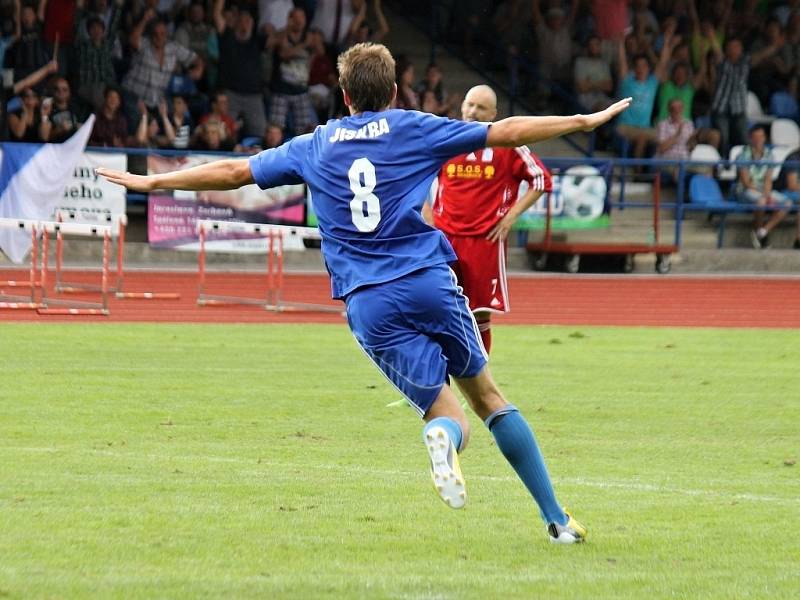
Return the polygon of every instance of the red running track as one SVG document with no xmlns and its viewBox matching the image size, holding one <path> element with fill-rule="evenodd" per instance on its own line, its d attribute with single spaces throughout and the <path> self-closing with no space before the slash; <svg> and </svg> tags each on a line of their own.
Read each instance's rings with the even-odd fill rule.
<svg viewBox="0 0 800 600">
<path fill-rule="evenodd" d="M 569 276 L 536 274 L 511 276 L 509 282 L 512 312 L 496 319 L 497 324 L 528 324 L 755 327 L 800 328 L 800 278 L 782 277 L 706 277 L 671 275 L 663 276 Z M 132 271 L 126 274 L 125 289 L 130 292 L 180 292 L 181 300 L 110 300 L 110 316 L 45 316 L 29 310 L 0 310 L 0 321 L 96 321 L 121 322 L 342 323 L 345 319 L 335 314 L 304 312 L 275 313 L 251 306 L 197 307 L 196 274 L 189 272 L 162 272 Z M 328 276 L 321 274 L 286 274 L 285 279 L 285 299 L 337 306 L 329 297 Z M 207 293 L 233 295 L 264 295 L 263 275 L 236 273 L 213 273 L 208 276 Z M 70 273 L 71 280 L 97 283 L 99 275 L 95 273 Z M 0 280 L 27 278 L 27 271 L 0 271 Z M 6 288 L 0 292 L 19 295 L 25 290 Z M 76 300 L 94 300 L 89 296 L 69 295 Z"/>
</svg>

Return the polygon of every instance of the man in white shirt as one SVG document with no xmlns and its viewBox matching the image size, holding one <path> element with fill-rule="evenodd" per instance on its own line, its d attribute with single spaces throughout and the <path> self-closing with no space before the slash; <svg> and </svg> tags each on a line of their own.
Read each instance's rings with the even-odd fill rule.
<svg viewBox="0 0 800 600">
<path fill-rule="evenodd" d="M 657 124 L 656 139 L 657 146 L 655 158 L 659 159 L 682 160 L 689 160 L 691 148 L 694 144 L 695 129 L 693 123 L 683 116 L 684 104 L 679 98 L 674 98 L 668 102 L 668 117 Z M 678 164 L 658 167 L 663 171 L 671 175 L 673 181 L 677 181 Z"/>
<path fill-rule="evenodd" d="M 317 28 L 321 30 L 326 41 L 338 49 L 346 40 L 350 26 L 354 17 L 354 12 L 352 6 L 352 0 L 318 0 L 311 25 L 312 28 Z"/>
</svg>

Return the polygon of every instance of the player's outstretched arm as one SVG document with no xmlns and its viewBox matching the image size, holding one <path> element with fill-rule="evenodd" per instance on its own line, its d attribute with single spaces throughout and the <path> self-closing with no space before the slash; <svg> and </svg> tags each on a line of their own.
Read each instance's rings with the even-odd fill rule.
<svg viewBox="0 0 800 600">
<path fill-rule="evenodd" d="M 581 131 L 590 131 L 609 121 L 629 107 L 632 98 L 626 98 L 613 104 L 602 111 L 585 115 L 559 116 L 544 116 L 510 117 L 492 124 L 489 129 L 486 145 L 490 147 L 504 146 L 513 147 L 529 144 Z"/>
<path fill-rule="evenodd" d="M 220 160 L 196 166 L 189 169 L 145 176 L 99 167 L 96 172 L 111 182 L 121 185 L 131 190 L 149 192 L 157 189 L 198 191 L 205 190 L 222 190 L 235 189 L 254 182 L 247 158 Z"/>
</svg>

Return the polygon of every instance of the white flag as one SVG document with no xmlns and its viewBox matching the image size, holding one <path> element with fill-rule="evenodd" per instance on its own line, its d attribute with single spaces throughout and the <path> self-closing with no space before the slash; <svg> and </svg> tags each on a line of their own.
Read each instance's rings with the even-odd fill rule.
<svg viewBox="0 0 800 600">
<path fill-rule="evenodd" d="M 65 185 L 81 156 L 91 133 L 95 118 L 92 114 L 81 128 L 66 141 L 60 144 L 5 143 L 0 174 L 0 217 L 36 220 L 51 220 L 54 209 L 61 199 Z M 0 229 L 0 247 L 9 259 L 16 263 L 22 263 L 31 246 L 30 234 L 23 231 Z"/>
</svg>

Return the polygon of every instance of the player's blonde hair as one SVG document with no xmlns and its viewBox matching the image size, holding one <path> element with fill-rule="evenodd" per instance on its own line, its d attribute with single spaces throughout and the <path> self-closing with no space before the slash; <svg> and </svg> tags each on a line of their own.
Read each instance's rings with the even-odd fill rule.
<svg viewBox="0 0 800 600">
<path fill-rule="evenodd" d="M 355 112 L 383 110 L 389 106 L 393 100 L 395 75 L 395 61 L 388 49 L 383 44 L 367 43 L 361 43 L 355 45 L 339 56 L 338 60 L 339 80 L 342 88 L 350 98 L 351 104 Z"/>
</svg>

